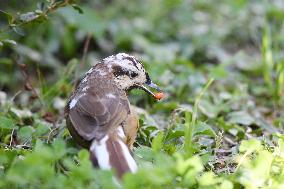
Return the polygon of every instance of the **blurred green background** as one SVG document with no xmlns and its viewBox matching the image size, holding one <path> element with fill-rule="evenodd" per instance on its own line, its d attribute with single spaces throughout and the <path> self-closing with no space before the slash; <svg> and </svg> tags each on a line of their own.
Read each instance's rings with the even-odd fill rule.
<svg viewBox="0 0 284 189">
<path fill-rule="evenodd" d="M 71 188 L 90 187 L 118 187 L 110 178 L 110 173 L 97 171 L 94 176 L 85 151 L 81 151 L 78 157 L 78 150 L 65 127 L 63 115 L 65 103 L 76 83 L 90 67 L 105 57 L 120 52 L 125 52 L 133 55 L 143 62 L 152 79 L 165 91 L 166 99 L 156 102 L 141 91 L 132 91 L 130 95 L 131 103 L 137 106 L 141 125 L 135 149 L 135 156 L 142 170 L 137 174 L 146 179 L 135 179 L 130 175 L 126 177 L 124 187 L 129 188 L 158 187 L 229 188 L 249 188 L 255 186 L 277 188 L 283 185 L 283 171 L 271 172 L 272 167 L 283 170 L 283 161 L 275 165 L 276 159 L 283 158 L 283 154 L 279 156 L 272 151 L 279 148 L 280 154 L 284 152 L 283 145 L 284 103 L 284 26 L 284 0 L 240 0 L 236 1 L 220 0 L 153 0 L 137 1 L 115 0 L 102 1 L 92 0 L 73 1 L 53 0 L 40 1 L 24 0 L 0 1 L 0 140 L 1 144 L 0 167 L 2 179 L 0 186 L 6 186 L 12 183 L 15 188 L 36 187 L 39 183 L 42 187 L 60 188 L 69 181 Z M 196 154 L 189 159 L 182 159 L 179 154 L 184 154 L 184 141 L 186 141 L 186 124 L 190 123 L 196 126 L 193 133 L 191 150 Z M 25 174 L 18 170 L 31 166 L 29 160 L 40 159 L 38 168 Z M 196 104 L 196 99 L 210 78 L 215 80 L 205 92 L 200 101 Z M 246 158 L 251 152 L 257 157 L 254 163 L 248 158 L 244 164 L 238 163 L 239 156 Z M 39 165 L 45 166 L 50 174 L 51 180 L 45 180 L 44 172 Z M 53 158 L 52 154 L 59 149 L 63 151 L 61 155 Z M 20 157 L 28 155 L 27 160 L 21 163 Z M 198 120 L 192 121 L 191 116 L 196 113 Z M 191 119 L 186 119 L 185 112 L 189 112 Z M 41 154 L 45 154 L 49 158 L 42 160 Z M 49 169 L 47 163 L 52 163 L 54 169 Z M 252 185 L 249 181 L 253 179 L 259 181 Z M 183 169 L 190 169 L 190 173 L 183 173 Z M 78 183 L 71 181 L 79 176 Z M 88 173 L 81 173 L 82 169 L 87 169 Z M 29 176 L 19 179 L 22 174 Z M 164 160 L 171 163 L 163 165 Z M 33 173 L 42 171 L 42 175 Z M 243 157 L 243 152 L 250 152 Z M 179 167 L 181 164 L 190 168 Z M 247 143 L 243 140 L 253 140 Z M 58 185 L 52 185 L 54 180 Z M 92 183 L 93 176 L 96 184 Z M 268 167 L 261 167 L 264 163 Z M 150 169 L 153 173 L 148 175 Z M 269 185 L 268 180 L 274 184 Z M 250 176 L 245 174 L 250 171 Z M 243 146 L 238 150 L 239 145 Z"/>
</svg>

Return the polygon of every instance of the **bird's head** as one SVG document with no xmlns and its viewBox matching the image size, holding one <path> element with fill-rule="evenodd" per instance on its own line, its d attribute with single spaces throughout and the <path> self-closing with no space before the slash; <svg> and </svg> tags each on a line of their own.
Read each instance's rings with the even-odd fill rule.
<svg viewBox="0 0 284 189">
<path fill-rule="evenodd" d="M 114 79 L 119 88 L 123 90 L 128 91 L 135 88 L 138 88 L 143 90 L 152 96 L 156 99 L 161 100 L 160 95 L 156 95 L 159 94 L 163 94 L 161 93 L 154 93 L 149 89 L 147 88 L 152 88 L 158 91 L 159 92 L 161 92 L 160 88 L 154 83 L 153 83 L 148 74 L 145 70 L 144 66 L 133 56 L 123 53 L 118 53 L 120 54 L 113 55 L 103 59 L 103 63 L 107 64 L 108 69 L 109 68 L 110 72 L 114 75 L 115 79 Z"/>
</svg>

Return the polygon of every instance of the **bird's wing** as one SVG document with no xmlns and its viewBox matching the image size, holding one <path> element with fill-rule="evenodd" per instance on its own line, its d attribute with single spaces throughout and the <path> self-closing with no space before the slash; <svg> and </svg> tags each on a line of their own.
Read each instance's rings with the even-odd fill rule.
<svg viewBox="0 0 284 189">
<path fill-rule="evenodd" d="M 120 91 L 116 88 L 104 86 L 104 89 L 98 90 L 98 88 L 90 88 L 84 93 L 81 92 L 81 95 L 74 96 L 75 101 L 72 105 L 72 100 L 69 104 L 69 118 L 74 128 L 79 135 L 81 137 L 85 140 L 100 139 L 104 137 L 109 131 L 114 129 L 124 122 L 129 112 L 129 103 L 125 94 Z"/>
</svg>

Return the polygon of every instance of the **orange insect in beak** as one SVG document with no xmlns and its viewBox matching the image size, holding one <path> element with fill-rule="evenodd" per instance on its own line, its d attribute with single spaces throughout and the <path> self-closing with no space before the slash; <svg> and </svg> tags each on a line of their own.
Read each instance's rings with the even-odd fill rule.
<svg viewBox="0 0 284 189">
<path fill-rule="evenodd" d="M 162 100 L 160 99 L 164 98 L 164 93 L 162 92 L 157 92 L 159 93 L 154 93 L 154 98 L 157 100 Z"/>
</svg>

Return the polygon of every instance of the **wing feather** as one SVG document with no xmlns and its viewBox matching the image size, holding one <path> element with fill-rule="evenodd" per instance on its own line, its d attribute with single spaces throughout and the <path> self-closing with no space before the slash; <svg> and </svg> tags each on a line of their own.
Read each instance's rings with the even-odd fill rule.
<svg viewBox="0 0 284 189">
<path fill-rule="evenodd" d="M 100 139 L 104 137 L 109 131 L 114 129 L 120 125 L 121 123 L 125 121 L 127 116 L 129 112 L 129 103 L 125 93 L 123 93 L 116 88 L 104 86 L 104 91 L 90 88 L 86 94 L 81 96 L 77 101 L 75 106 L 69 110 L 69 118 L 73 126 L 80 136 L 85 140 Z"/>
</svg>

